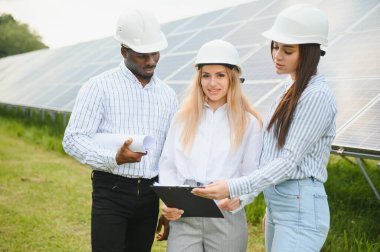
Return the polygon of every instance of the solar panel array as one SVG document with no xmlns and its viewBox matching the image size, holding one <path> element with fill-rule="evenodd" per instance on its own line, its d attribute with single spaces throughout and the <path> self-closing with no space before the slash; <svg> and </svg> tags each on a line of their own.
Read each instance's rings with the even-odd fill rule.
<svg viewBox="0 0 380 252">
<path fill-rule="evenodd" d="M 259 0 L 224 9 L 167 23 L 162 26 L 169 42 L 169 47 L 160 53 L 162 57 L 155 72 L 180 95 L 188 85 L 194 73 L 193 62 L 197 51 L 202 44 L 213 39 L 223 39 L 232 43 L 237 47 L 243 61 L 243 70 L 246 81 L 242 88 L 261 113 L 265 115 L 273 101 L 282 91 L 284 77 L 275 74 L 269 50 L 269 42 L 260 34 L 272 25 L 276 16 L 282 9 L 297 3 L 311 3 L 318 6 L 327 13 L 330 23 L 329 47 L 326 56 L 321 59 L 320 70 L 326 76 L 337 99 L 339 112 L 337 120 L 338 135 L 333 145 L 348 146 L 363 149 L 380 151 L 380 70 L 378 62 L 380 51 L 376 49 L 380 42 L 380 4 L 378 0 L 311 0 L 307 1 L 287 0 Z M 121 62 L 120 47 L 112 37 L 106 38 L 52 50 L 42 50 L 6 58 L 0 60 L 0 103 L 50 109 L 70 112 L 73 107 L 76 95 L 82 84 L 90 77 L 117 66 Z"/>
</svg>

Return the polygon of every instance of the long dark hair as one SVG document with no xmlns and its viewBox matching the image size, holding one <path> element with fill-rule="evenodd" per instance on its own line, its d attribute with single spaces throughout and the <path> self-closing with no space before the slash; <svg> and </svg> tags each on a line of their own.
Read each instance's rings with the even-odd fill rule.
<svg viewBox="0 0 380 252">
<path fill-rule="evenodd" d="M 292 122 L 294 112 L 301 95 L 305 89 L 312 76 L 317 73 L 317 68 L 320 58 L 321 52 L 319 44 L 300 44 L 299 47 L 300 54 L 298 66 L 296 72 L 296 79 L 292 86 L 289 88 L 282 98 L 270 120 L 267 130 L 270 130 L 273 125 L 274 127 L 274 132 L 277 137 L 278 141 L 278 147 L 281 148 L 285 145 L 286 139 L 290 126 Z M 271 54 L 273 59 L 273 54 L 274 40 L 271 43 Z"/>
</svg>

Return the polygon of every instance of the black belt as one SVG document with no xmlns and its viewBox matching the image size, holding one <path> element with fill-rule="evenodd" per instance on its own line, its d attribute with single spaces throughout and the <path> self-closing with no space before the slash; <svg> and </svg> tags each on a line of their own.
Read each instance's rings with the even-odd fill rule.
<svg viewBox="0 0 380 252">
<path fill-rule="evenodd" d="M 144 177 L 139 178 L 135 178 L 125 177 L 120 175 L 116 175 L 111 173 L 99 171 L 93 171 L 91 177 L 93 180 L 94 176 L 101 178 L 103 178 L 116 179 L 120 181 L 124 181 L 128 183 L 132 183 L 149 184 L 149 185 L 154 183 L 158 181 L 158 176 L 151 178 L 142 178 Z"/>
</svg>

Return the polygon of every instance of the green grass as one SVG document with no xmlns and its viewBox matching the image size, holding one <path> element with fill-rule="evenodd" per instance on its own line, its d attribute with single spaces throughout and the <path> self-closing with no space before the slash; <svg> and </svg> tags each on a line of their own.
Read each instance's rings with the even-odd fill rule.
<svg viewBox="0 0 380 252">
<path fill-rule="evenodd" d="M 336 156 L 332 156 L 329 165 L 329 178 L 326 184 L 326 188 L 329 198 L 331 217 L 331 229 L 325 245 L 325 251 L 380 251 L 380 201 L 377 200 L 362 174 L 360 169 L 357 164 L 352 162 L 353 159 L 346 160 Z M 370 168 L 366 169 L 373 182 L 380 191 L 380 173 L 376 166 L 376 161 L 367 161 L 366 165 Z"/>
<path fill-rule="evenodd" d="M 91 191 L 90 169 L 82 165 L 58 151 L 49 150 L 49 145 L 41 146 L 32 142 L 32 138 L 17 137 L 19 132 L 17 122 L 0 123 L 0 251 L 90 251 L 90 225 Z M 250 251 L 264 251 L 264 246 L 262 235 L 257 227 L 250 226 L 251 237 L 250 241 Z M 155 242 L 152 251 L 165 251 L 167 242 Z"/>
<path fill-rule="evenodd" d="M 0 104 L 0 126 L 9 134 L 22 138 L 28 142 L 37 144 L 49 150 L 55 150 L 64 153 L 61 143 L 61 140 L 63 136 L 65 127 L 65 122 L 69 120 L 69 115 L 64 113 L 54 113 L 47 111 L 30 108 L 10 107 Z"/>
<path fill-rule="evenodd" d="M 44 150 L 37 145 L 28 143 L 23 140 L 8 135 L 0 127 L 0 251 L 90 251 L 90 234 L 89 225 L 91 188 L 90 175 L 90 170 L 80 165 L 73 160 L 57 152 Z"/>
<path fill-rule="evenodd" d="M 52 130 L 50 125 L 27 123 L 23 120 L 0 116 L 0 251 L 90 251 L 90 225 L 91 191 L 90 169 L 80 164 L 63 153 L 60 145 L 62 132 L 56 129 Z M 322 251 L 380 251 L 380 203 L 374 196 L 369 186 L 362 175 L 358 166 L 343 158 L 332 156 L 329 165 L 329 177 L 326 187 L 329 198 L 331 217 L 331 228 L 328 238 Z M 264 251 L 264 243 L 261 228 L 261 220 L 265 206 L 261 195 L 246 209 L 249 222 L 249 251 Z M 367 161 L 368 171 L 375 184 L 380 189 L 380 174 L 375 162 Z M 152 251 L 165 251 L 166 242 L 155 242 Z"/>
</svg>

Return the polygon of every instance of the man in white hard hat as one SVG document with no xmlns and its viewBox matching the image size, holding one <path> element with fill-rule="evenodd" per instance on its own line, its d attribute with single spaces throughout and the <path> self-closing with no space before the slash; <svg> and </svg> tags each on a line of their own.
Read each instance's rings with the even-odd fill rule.
<svg viewBox="0 0 380 252">
<path fill-rule="evenodd" d="M 157 197 L 150 187 L 158 178 L 158 162 L 169 126 L 172 117 L 179 106 L 175 92 L 161 81 L 153 72 L 160 57 L 159 51 L 167 47 L 167 41 L 156 18 L 149 12 L 138 10 L 121 15 L 118 21 L 115 39 L 121 43 L 121 53 L 123 60 L 117 68 L 110 70 L 90 79 L 80 90 L 63 141 L 63 146 L 66 152 L 83 163 L 90 165 L 93 170 L 92 177 L 93 188 L 92 201 L 92 218 L 91 227 L 92 251 L 150 251 L 153 242 L 157 220 L 159 201 Z M 126 139 L 117 151 L 106 149 L 97 144 L 93 138 L 96 133 L 103 133 L 137 135 L 149 135 L 155 138 L 155 143 L 148 153 L 133 152 L 130 148 L 133 138 Z"/>
</svg>

